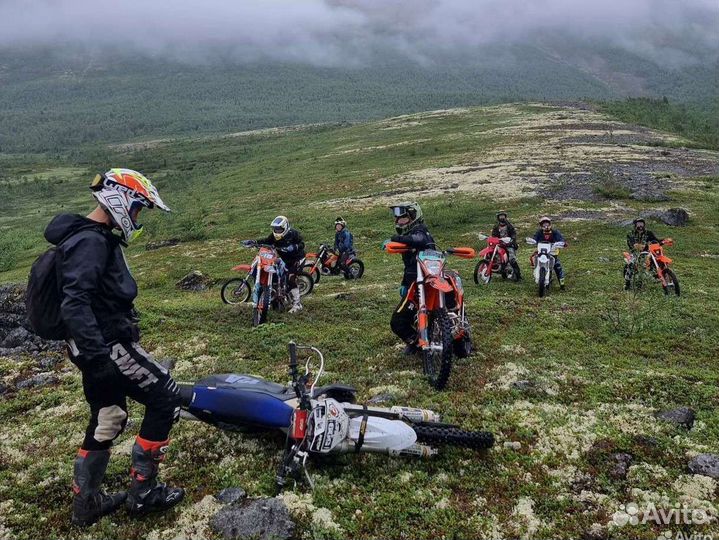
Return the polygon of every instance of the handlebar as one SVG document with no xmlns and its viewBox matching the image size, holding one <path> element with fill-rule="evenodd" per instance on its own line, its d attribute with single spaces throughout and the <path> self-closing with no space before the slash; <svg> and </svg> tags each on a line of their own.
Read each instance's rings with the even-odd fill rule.
<svg viewBox="0 0 719 540">
<path fill-rule="evenodd" d="M 384 250 L 389 253 L 394 254 L 401 254 L 411 252 L 424 251 L 414 248 L 413 248 L 404 243 L 389 241 L 384 246 Z M 476 251 L 470 247 L 456 247 L 454 248 L 449 248 L 445 250 L 436 250 L 448 255 L 454 255 L 463 258 L 470 259 L 476 257 Z"/>
<path fill-rule="evenodd" d="M 288 366 L 293 388 L 297 397 L 300 401 L 300 408 L 306 410 L 311 410 L 310 398 L 314 395 L 314 391 L 317 383 L 324 372 L 324 357 L 321 351 L 315 347 L 309 346 L 297 345 L 294 341 L 290 341 L 288 345 L 290 359 Z M 319 356 L 320 362 L 319 369 L 316 376 L 312 378 L 312 383 L 308 390 L 307 385 L 311 377 L 310 364 L 312 355 L 309 356 L 305 364 L 305 373 L 301 376 L 298 369 L 297 350 L 307 350 Z"/>
</svg>

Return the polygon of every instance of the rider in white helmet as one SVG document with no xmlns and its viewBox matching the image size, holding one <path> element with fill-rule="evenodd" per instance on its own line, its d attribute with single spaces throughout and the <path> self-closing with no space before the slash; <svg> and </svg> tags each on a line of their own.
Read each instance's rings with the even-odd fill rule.
<svg viewBox="0 0 719 540">
<path fill-rule="evenodd" d="M 304 241 L 299 231 L 291 227 L 287 217 L 280 215 L 275 218 L 271 223 L 271 234 L 267 237 L 256 240 L 257 243 L 262 244 L 271 245 L 276 248 L 281 258 L 287 267 L 290 292 L 293 304 L 290 313 L 296 313 L 302 309 L 299 289 L 297 283 L 297 275 L 301 269 L 300 264 L 305 255 L 304 247 L 305 247 Z"/>
</svg>

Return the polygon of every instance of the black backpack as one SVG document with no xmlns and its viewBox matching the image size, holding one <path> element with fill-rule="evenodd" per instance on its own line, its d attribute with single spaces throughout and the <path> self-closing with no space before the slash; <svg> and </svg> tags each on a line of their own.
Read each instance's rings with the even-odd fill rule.
<svg viewBox="0 0 719 540">
<path fill-rule="evenodd" d="M 88 224 L 80 227 L 65 237 L 55 246 L 48 249 L 36 259 L 31 268 L 25 299 L 28 320 L 34 333 L 43 339 L 54 340 L 62 340 L 68 337 L 65 325 L 60 310 L 62 298 L 61 297 L 59 268 L 57 264 L 57 247 L 74 235 L 84 230 L 93 229 L 102 234 L 101 228 L 94 224 Z"/>
</svg>

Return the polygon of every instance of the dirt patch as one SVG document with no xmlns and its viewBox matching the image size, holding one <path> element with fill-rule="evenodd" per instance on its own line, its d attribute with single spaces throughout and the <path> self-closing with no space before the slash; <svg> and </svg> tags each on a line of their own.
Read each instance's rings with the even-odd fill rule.
<svg viewBox="0 0 719 540">
<path fill-rule="evenodd" d="M 510 104 L 480 109 L 481 113 L 503 119 L 502 125 L 487 130 L 443 135 L 457 138 L 481 135 L 497 140 L 491 148 L 482 147 L 482 155 L 470 156 L 453 166 L 410 171 L 380 181 L 388 188 L 356 197 L 326 201 L 320 205 L 342 206 L 361 201 L 367 204 L 392 204 L 400 199 L 429 197 L 450 193 L 464 193 L 480 194 L 496 200 L 508 200 L 534 196 L 557 200 L 596 201 L 615 198 L 645 201 L 669 201 L 668 191 L 687 187 L 693 178 L 719 174 L 719 152 L 663 147 L 672 144 L 680 144 L 680 139 L 654 130 L 620 123 L 586 107 L 578 107 L 558 110 L 550 105 L 536 107 L 529 113 L 524 106 Z M 472 114 L 472 110 L 457 109 L 400 117 L 384 121 L 384 128 L 418 122 L 433 115 Z"/>
</svg>

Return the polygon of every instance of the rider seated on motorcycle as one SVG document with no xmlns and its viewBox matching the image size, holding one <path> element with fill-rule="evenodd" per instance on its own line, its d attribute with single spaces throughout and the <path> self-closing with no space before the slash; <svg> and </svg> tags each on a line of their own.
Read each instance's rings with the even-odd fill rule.
<svg viewBox="0 0 719 540">
<path fill-rule="evenodd" d="M 552 223 L 550 218 L 545 216 L 540 219 L 539 223 L 540 227 L 533 237 L 536 242 L 548 242 L 552 243 L 561 242 L 566 242 L 560 231 L 552 229 Z M 559 257 L 555 255 L 554 269 L 559 281 L 560 289 L 565 289 L 565 274 L 560 261 Z M 536 251 L 535 254 L 530 259 L 531 266 L 534 268 Z"/>
<path fill-rule="evenodd" d="M 639 253 L 648 249 L 648 244 L 653 243 L 660 243 L 662 242 L 653 232 L 646 229 L 646 224 L 644 218 L 637 218 L 632 221 L 633 229 L 627 236 L 627 245 L 631 253 L 631 262 L 624 265 L 625 289 L 629 289 L 631 284 L 633 265 Z"/>
<path fill-rule="evenodd" d="M 305 256 L 305 246 L 304 241 L 299 231 L 291 227 L 287 217 L 279 215 L 271 223 L 271 234 L 265 238 L 257 239 L 255 243 L 274 246 L 282 260 L 286 264 L 288 275 L 289 291 L 293 304 L 290 313 L 297 313 L 303 309 L 300 298 L 300 294 L 297 282 L 297 275 L 301 268 L 301 263 Z M 256 306 L 256 300 L 253 296 L 253 306 Z"/>
<path fill-rule="evenodd" d="M 516 251 L 519 247 L 516 240 L 516 229 L 508 219 L 507 212 L 505 211 L 499 211 L 496 215 L 497 222 L 491 232 L 491 236 L 501 238 L 510 237 L 512 241 L 510 245 L 505 246 L 510 264 L 516 276 L 517 281 L 521 280 L 521 274 L 516 255 Z"/>
<path fill-rule="evenodd" d="M 334 249 L 338 255 L 338 264 L 340 268 L 344 268 L 347 258 L 354 253 L 353 240 L 353 236 L 347 227 L 346 221 L 341 217 L 337 217 L 334 223 L 335 227 L 335 234 Z"/>
<path fill-rule="evenodd" d="M 417 352 L 415 323 L 416 309 L 412 299 L 408 297 L 408 289 L 417 278 L 417 251 L 410 251 L 402 255 L 404 266 L 404 272 L 400 289 L 402 299 L 392 315 L 390 325 L 393 332 L 406 343 L 404 354 L 411 355 Z M 435 242 L 424 222 L 422 211 L 419 203 L 403 203 L 392 207 L 395 224 L 396 234 L 391 237 L 391 241 L 405 243 L 414 250 L 436 249 Z"/>
</svg>

